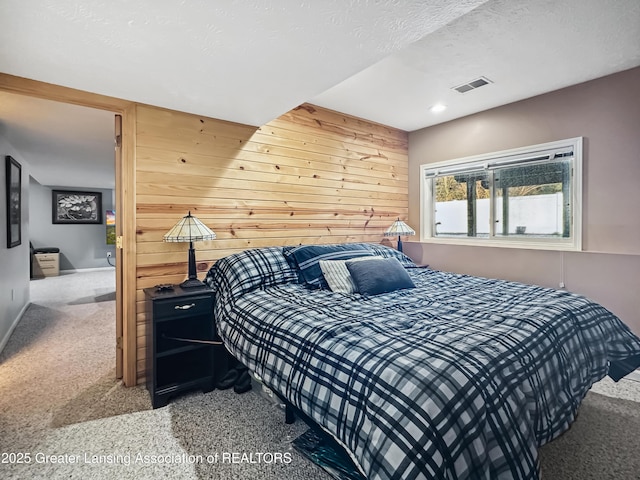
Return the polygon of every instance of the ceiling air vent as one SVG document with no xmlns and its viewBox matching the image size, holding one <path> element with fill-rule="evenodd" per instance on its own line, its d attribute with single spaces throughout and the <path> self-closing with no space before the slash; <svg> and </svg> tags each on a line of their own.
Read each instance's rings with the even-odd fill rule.
<svg viewBox="0 0 640 480">
<path fill-rule="evenodd" d="M 492 81 L 485 77 L 479 77 L 479 78 L 464 84 L 452 88 L 460 93 L 464 93 L 492 83 Z"/>
</svg>

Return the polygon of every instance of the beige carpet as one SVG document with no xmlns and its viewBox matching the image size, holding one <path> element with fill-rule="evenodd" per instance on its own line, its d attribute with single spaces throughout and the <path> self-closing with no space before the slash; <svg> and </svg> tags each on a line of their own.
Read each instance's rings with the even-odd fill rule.
<svg viewBox="0 0 640 480">
<path fill-rule="evenodd" d="M 328 475 L 291 450 L 290 441 L 305 430 L 304 424 L 284 425 L 281 411 L 255 392 L 237 396 L 231 391 L 195 392 L 176 399 L 165 408 L 151 410 L 147 392 L 143 387 L 125 388 L 113 377 L 115 328 L 112 272 L 99 271 L 32 281 L 32 302 L 0 357 L 0 452 L 28 452 L 79 458 L 80 463 L 54 463 L 50 461 L 0 465 L 0 479 L 42 478 L 149 479 L 164 478 L 187 479 L 329 479 Z M 640 382 L 624 381 L 617 384 L 603 381 L 594 388 L 610 396 L 589 392 L 576 421 L 568 432 L 541 450 L 542 469 L 544 480 L 582 480 L 589 479 L 640 480 L 640 402 L 609 397 L 613 395 L 640 400 Z M 136 456 L 179 459 L 201 457 L 227 452 L 248 453 L 259 451 L 291 453 L 291 464 L 223 464 L 211 462 L 134 463 Z M 100 463 L 84 463 L 85 456 L 104 456 Z M 110 454 L 114 460 L 111 464 L 105 460 Z"/>
<path fill-rule="evenodd" d="M 140 397 L 140 392 L 127 391 L 127 402 L 117 399 L 118 383 L 114 377 L 115 355 L 115 305 L 113 300 L 99 301 L 114 291 L 115 279 L 112 269 L 40 279 L 31 282 L 31 304 L 13 333 L 7 345 L 0 356 L 0 398 L 1 428 L 10 432 L 0 436 L 0 451 L 12 451 L 32 445 L 32 437 L 38 438 L 46 429 L 78 420 L 108 415 L 108 412 L 123 413 L 140 404 L 138 400 L 130 404 L 128 399 Z M 84 396 L 90 403 L 78 409 L 79 402 Z M 117 402 L 98 414 L 101 406 Z M 104 397 L 113 401 L 104 402 Z M 150 408 L 148 403 L 141 408 Z"/>
<path fill-rule="evenodd" d="M 115 369 L 112 369 L 93 384 L 82 390 L 78 391 L 76 395 L 64 404 L 60 405 L 53 411 L 50 426 L 56 428 L 77 423 L 146 410 L 151 408 L 149 395 L 146 389 L 140 386 L 133 388 L 125 388 L 121 382 L 115 380 Z"/>
<path fill-rule="evenodd" d="M 640 403 L 601 395 L 593 392 L 589 392 L 579 411 L 578 419 L 573 423 L 569 431 L 541 449 L 542 478 L 546 479 L 599 480 L 640 480 Z"/>
</svg>

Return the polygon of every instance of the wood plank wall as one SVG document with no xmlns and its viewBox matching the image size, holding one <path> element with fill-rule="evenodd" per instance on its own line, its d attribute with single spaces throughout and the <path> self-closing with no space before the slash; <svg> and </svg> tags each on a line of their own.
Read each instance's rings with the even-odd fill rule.
<svg viewBox="0 0 640 480">
<path fill-rule="evenodd" d="M 146 106 L 137 105 L 136 156 L 137 360 L 138 382 L 144 381 L 145 312 L 142 289 L 161 283 L 180 283 L 187 275 L 187 244 L 163 243 L 161 238 L 189 209 L 218 235 L 215 241 L 195 243 L 198 271 L 201 279 L 217 258 L 246 249 L 265 246 L 322 243 L 367 242 L 382 243 L 384 230 L 398 217 L 406 219 L 408 211 L 408 136 L 405 132 L 306 104 L 259 128 Z"/>
</svg>

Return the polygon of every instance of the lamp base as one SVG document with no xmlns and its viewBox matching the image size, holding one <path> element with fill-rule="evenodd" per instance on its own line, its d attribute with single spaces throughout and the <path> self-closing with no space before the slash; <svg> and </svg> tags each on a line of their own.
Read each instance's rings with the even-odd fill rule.
<svg viewBox="0 0 640 480">
<path fill-rule="evenodd" d="M 190 278 L 181 283 L 179 286 L 184 289 L 197 288 L 202 288 L 206 286 L 203 282 L 196 278 Z"/>
</svg>

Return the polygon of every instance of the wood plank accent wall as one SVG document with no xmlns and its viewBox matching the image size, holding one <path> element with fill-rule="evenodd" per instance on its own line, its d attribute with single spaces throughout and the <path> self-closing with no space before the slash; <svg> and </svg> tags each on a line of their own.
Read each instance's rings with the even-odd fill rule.
<svg viewBox="0 0 640 480">
<path fill-rule="evenodd" d="M 163 243 L 162 236 L 189 210 L 217 233 L 217 240 L 195 244 L 200 279 L 218 258 L 245 249 L 266 246 L 320 243 L 383 242 L 383 231 L 398 217 L 406 219 L 408 211 L 408 133 L 310 105 L 305 104 L 259 128 L 141 105 L 137 105 L 136 144 L 136 184 L 137 367 L 139 384 L 144 380 L 145 313 L 142 289 L 161 283 L 180 283 L 187 275 L 187 245 L 179 243 Z"/>
</svg>

